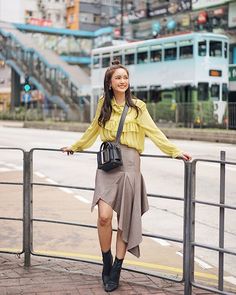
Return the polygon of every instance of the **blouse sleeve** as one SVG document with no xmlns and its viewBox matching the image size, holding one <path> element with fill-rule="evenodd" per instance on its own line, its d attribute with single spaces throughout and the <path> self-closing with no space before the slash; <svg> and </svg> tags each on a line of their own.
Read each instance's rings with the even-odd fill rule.
<svg viewBox="0 0 236 295">
<path fill-rule="evenodd" d="M 99 134 L 99 131 L 100 127 L 98 124 L 98 119 L 100 115 L 101 109 L 103 103 L 103 99 L 101 98 L 100 97 L 98 104 L 95 116 L 92 122 L 80 139 L 71 146 L 72 151 L 76 152 L 77 151 L 81 151 L 88 148 L 93 145 L 93 144 L 96 140 Z"/>
<path fill-rule="evenodd" d="M 160 150 L 166 154 L 175 158 L 182 154 L 182 152 L 177 146 L 170 142 L 164 134 L 156 125 L 152 119 L 146 107 L 146 106 L 145 102 L 141 107 L 141 112 L 139 116 L 138 117 L 138 123 L 140 127 L 144 129 L 145 135 L 149 137 Z"/>
</svg>

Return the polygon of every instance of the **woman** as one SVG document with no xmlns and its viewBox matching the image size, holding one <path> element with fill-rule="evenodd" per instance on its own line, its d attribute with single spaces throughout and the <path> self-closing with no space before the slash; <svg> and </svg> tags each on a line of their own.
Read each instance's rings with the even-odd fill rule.
<svg viewBox="0 0 236 295">
<path fill-rule="evenodd" d="M 115 141 L 120 118 L 126 103 L 129 106 L 120 141 L 123 165 L 107 172 L 97 169 L 94 196 L 92 206 L 98 205 L 98 220 L 97 225 L 100 244 L 103 260 L 103 265 L 102 278 L 105 291 L 110 292 L 118 288 L 121 269 L 124 257 L 127 250 L 137 257 L 140 257 L 139 245 L 142 240 L 141 217 L 148 209 L 148 204 L 145 186 L 143 178 L 140 172 L 140 154 L 144 149 L 144 143 L 145 135 L 149 137 L 163 152 L 175 158 L 181 158 L 187 161 L 191 159 L 191 156 L 183 152 L 168 140 L 165 136 L 157 127 L 150 116 L 144 102 L 131 96 L 128 70 L 116 60 L 115 60 L 105 73 L 104 84 L 104 93 L 103 97 L 99 99 L 95 118 L 80 140 L 70 147 L 63 147 L 62 151 L 68 154 L 72 154 L 77 151 L 81 151 L 91 146 L 100 134 L 101 141 Z M 116 255 L 114 263 L 111 251 L 112 229 L 112 223 L 113 209 L 117 214 L 118 226 L 116 240 Z"/>
</svg>

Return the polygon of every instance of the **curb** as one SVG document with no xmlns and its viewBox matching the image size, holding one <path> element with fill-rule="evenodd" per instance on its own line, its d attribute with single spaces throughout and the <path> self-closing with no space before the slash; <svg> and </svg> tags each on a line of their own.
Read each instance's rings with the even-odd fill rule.
<svg viewBox="0 0 236 295">
<path fill-rule="evenodd" d="M 202 129 L 180 128 L 168 128 L 158 125 L 159 127 L 164 133 L 167 137 L 172 139 L 191 140 L 212 142 L 227 143 L 232 144 L 236 144 L 236 131 L 232 130 L 210 129 Z M 51 130 L 57 130 L 77 132 L 83 132 L 87 129 L 90 124 L 89 123 L 59 122 L 24 122 L 23 127 L 26 128 L 44 129 Z"/>
</svg>

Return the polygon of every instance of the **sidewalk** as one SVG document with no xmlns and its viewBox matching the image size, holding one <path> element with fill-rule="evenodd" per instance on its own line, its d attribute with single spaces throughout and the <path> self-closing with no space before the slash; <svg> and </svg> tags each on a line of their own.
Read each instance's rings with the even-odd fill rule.
<svg viewBox="0 0 236 295">
<path fill-rule="evenodd" d="M 116 291 L 109 293 L 105 292 L 102 287 L 100 275 L 101 271 L 101 266 L 86 263 L 32 256 L 32 266 L 28 269 L 23 266 L 24 261 L 23 254 L 20 258 L 15 255 L 4 254 L 0 254 L 0 295 L 16 295 L 20 294 L 37 295 L 98 295 L 106 294 L 125 295 L 137 294 L 140 295 L 154 294 L 159 295 L 184 295 L 184 288 L 182 284 L 174 283 L 169 281 L 156 278 L 149 276 L 137 274 L 122 270 L 120 286 Z M 203 290 L 193 290 L 193 295 L 199 295 L 214 294 Z"/>
</svg>

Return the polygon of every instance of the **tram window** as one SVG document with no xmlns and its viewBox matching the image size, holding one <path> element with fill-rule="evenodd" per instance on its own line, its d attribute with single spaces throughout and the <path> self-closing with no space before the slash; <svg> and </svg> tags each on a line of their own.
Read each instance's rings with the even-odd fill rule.
<svg viewBox="0 0 236 295">
<path fill-rule="evenodd" d="M 223 83 L 222 86 L 222 99 L 223 101 L 227 101 L 228 99 L 228 88 L 226 83 Z"/>
<path fill-rule="evenodd" d="M 140 99 L 146 102 L 148 97 L 148 93 L 147 90 L 136 90 L 135 92 L 135 96 L 136 96 Z"/>
<path fill-rule="evenodd" d="M 150 102 L 159 102 L 161 99 L 161 91 L 158 89 L 152 88 L 154 89 L 150 89 L 149 93 L 150 97 L 149 96 Z"/>
<path fill-rule="evenodd" d="M 224 43 L 224 57 L 227 58 L 228 58 L 228 43 Z"/>
<path fill-rule="evenodd" d="M 110 57 L 107 57 L 103 56 L 102 59 L 102 66 L 103 68 L 111 66 L 110 65 Z"/>
<path fill-rule="evenodd" d="M 99 56 L 97 55 L 98 56 L 93 56 L 93 68 L 99 68 Z"/>
<path fill-rule="evenodd" d="M 180 47 L 180 59 L 185 59 L 192 58 L 193 56 L 193 45 L 189 45 L 191 46 L 184 46 Z"/>
<path fill-rule="evenodd" d="M 145 50 L 145 52 L 138 52 L 137 57 L 137 62 L 138 64 L 147 63 L 148 61 L 148 54 Z"/>
<path fill-rule="evenodd" d="M 198 55 L 201 56 L 206 56 L 207 47 L 206 46 L 206 41 L 202 41 L 198 43 Z"/>
<path fill-rule="evenodd" d="M 203 101 L 204 101 L 208 100 L 208 96 L 209 84 L 204 82 L 200 82 L 202 83 L 198 83 L 198 100 Z"/>
<path fill-rule="evenodd" d="M 210 92 L 211 94 L 211 99 L 215 101 L 218 101 L 219 100 L 220 90 L 219 84 L 212 84 Z"/>
<path fill-rule="evenodd" d="M 222 42 L 220 41 L 210 41 L 210 56 L 219 57 L 223 56 L 222 55 Z"/>
<path fill-rule="evenodd" d="M 129 65 L 134 64 L 134 53 L 130 53 L 132 54 L 126 54 L 125 57 L 125 65 Z"/>
<path fill-rule="evenodd" d="M 177 48 L 166 48 L 164 51 L 164 57 L 165 61 L 174 60 L 176 60 L 177 56 Z"/>
<path fill-rule="evenodd" d="M 151 53 L 151 62 L 160 62 L 162 59 L 162 50 L 160 49 L 158 50 L 152 50 Z"/>
<path fill-rule="evenodd" d="M 115 55 L 117 56 L 113 56 L 113 60 L 118 60 L 122 65 L 122 56 L 120 55 Z"/>
</svg>

